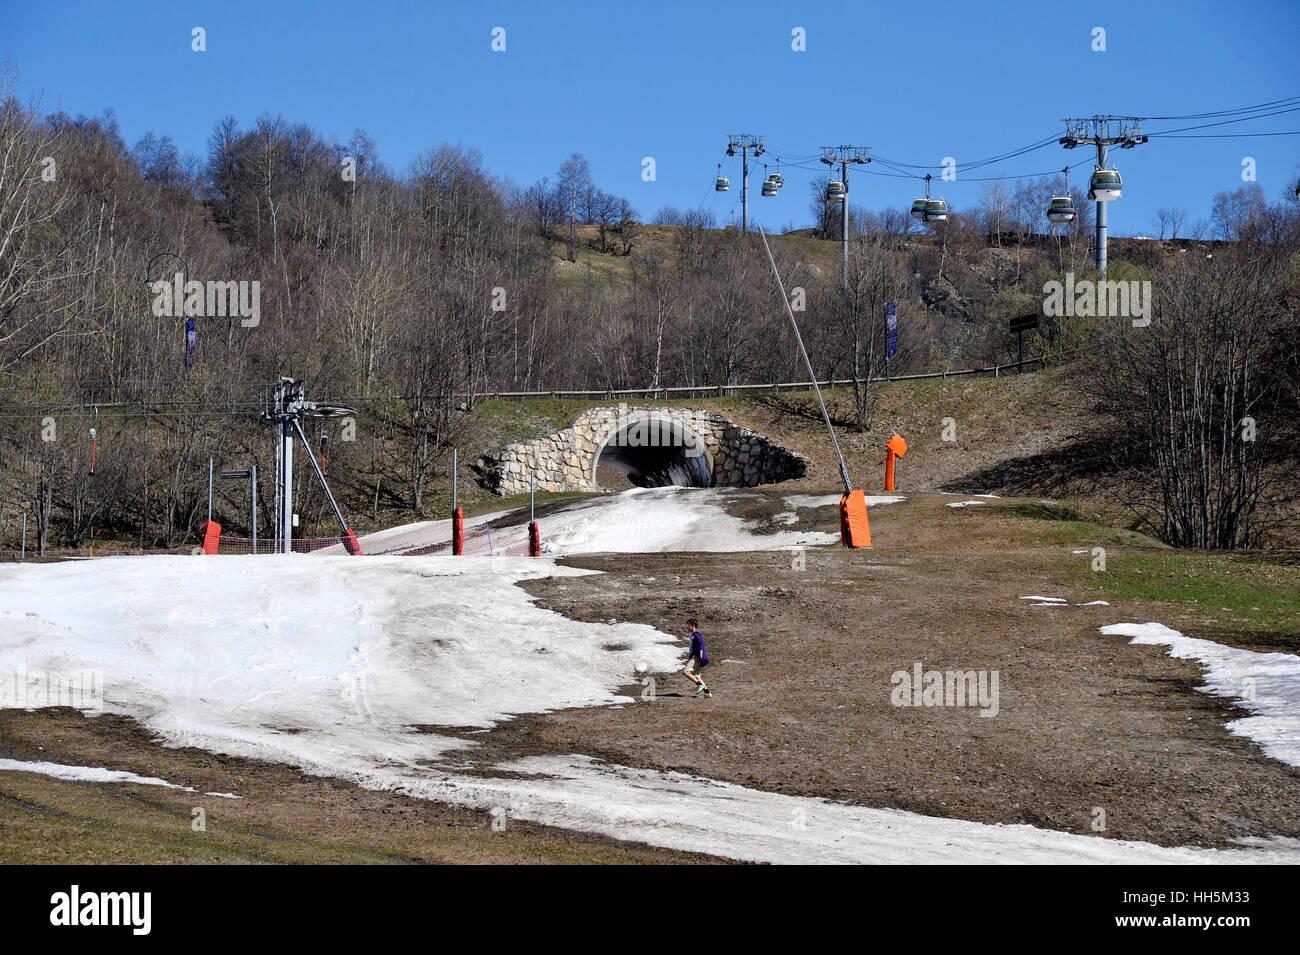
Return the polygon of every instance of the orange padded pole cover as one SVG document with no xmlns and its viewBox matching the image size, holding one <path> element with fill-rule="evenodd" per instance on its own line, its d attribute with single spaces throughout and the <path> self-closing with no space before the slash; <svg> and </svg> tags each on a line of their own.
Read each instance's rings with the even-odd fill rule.
<svg viewBox="0 0 1300 955">
<path fill-rule="evenodd" d="M 843 495 L 840 502 L 841 534 L 843 546 L 868 549 L 872 546 L 871 542 L 869 524 L 864 492 L 859 488 Z"/>
<path fill-rule="evenodd" d="M 540 557 L 541 551 L 540 529 L 536 521 L 529 522 L 529 557 Z"/>
<path fill-rule="evenodd" d="M 218 553 L 221 527 L 217 522 L 209 520 L 204 523 L 203 532 L 203 536 L 202 553 L 206 555 L 214 555 Z"/>
<path fill-rule="evenodd" d="M 453 516 L 452 537 L 452 547 L 453 555 L 462 555 L 464 538 L 463 529 L 463 509 L 458 506 L 454 508 Z"/>
<path fill-rule="evenodd" d="M 895 490 L 895 462 L 896 456 L 894 452 L 891 448 L 887 448 L 885 476 L 885 491 L 891 491 Z"/>
<path fill-rule="evenodd" d="M 349 555 L 362 557 L 363 553 L 355 532 L 349 528 L 345 528 L 342 536 L 342 542 Z"/>
</svg>

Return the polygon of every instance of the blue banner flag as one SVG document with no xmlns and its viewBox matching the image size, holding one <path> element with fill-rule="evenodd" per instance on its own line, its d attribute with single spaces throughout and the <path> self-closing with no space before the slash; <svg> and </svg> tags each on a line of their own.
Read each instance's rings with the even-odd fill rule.
<svg viewBox="0 0 1300 955">
<path fill-rule="evenodd" d="M 196 327 L 194 317 L 188 317 L 186 324 L 186 337 L 187 341 L 186 350 L 186 361 L 187 367 L 192 366 L 194 358 L 196 342 Z"/>
<path fill-rule="evenodd" d="M 895 302 L 888 302 L 886 308 L 888 340 L 888 348 L 887 357 L 891 358 L 895 357 L 897 349 L 897 336 L 898 334 Z"/>
</svg>

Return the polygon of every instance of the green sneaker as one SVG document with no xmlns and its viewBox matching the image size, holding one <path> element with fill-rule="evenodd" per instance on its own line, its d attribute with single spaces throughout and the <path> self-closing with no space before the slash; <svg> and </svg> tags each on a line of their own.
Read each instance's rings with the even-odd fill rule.
<svg viewBox="0 0 1300 955">
<path fill-rule="evenodd" d="M 706 686 L 701 685 L 697 690 L 695 694 L 696 698 L 703 698 L 710 695 L 708 690 Z"/>
</svg>

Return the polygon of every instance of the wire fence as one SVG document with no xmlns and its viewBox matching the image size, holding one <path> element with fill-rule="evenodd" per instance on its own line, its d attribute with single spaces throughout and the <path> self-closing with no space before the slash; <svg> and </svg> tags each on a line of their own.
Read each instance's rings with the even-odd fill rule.
<svg viewBox="0 0 1300 955">
<path fill-rule="evenodd" d="M 28 548 L 25 552 L 20 549 L 0 550 L 0 561 L 46 561 L 128 556 L 149 556 L 190 555 L 198 553 L 200 549 L 200 544 L 192 544 L 179 547 L 151 549 L 112 547 L 47 548 L 43 553 L 34 548 Z"/>
<path fill-rule="evenodd" d="M 517 525 L 494 529 L 486 522 L 476 527 L 466 527 L 463 537 L 462 556 L 529 556 L 529 541 L 527 525 Z M 452 555 L 453 546 L 451 540 L 432 540 L 427 542 L 405 542 L 399 546 L 372 552 L 376 555 L 416 556 Z"/>
<path fill-rule="evenodd" d="M 462 551 L 464 556 L 529 556 L 530 548 L 527 524 L 494 528 L 488 522 L 465 528 Z M 0 561 L 50 561 L 125 556 L 201 555 L 201 545 L 197 543 L 180 547 L 150 549 L 113 547 L 47 548 L 43 554 L 33 550 L 0 550 Z M 360 539 L 364 556 L 453 556 L 453 544 L 449 538 L 404 539 L 401 544 L 381 549 L 376 546 L 368 548 L 365 536 Z M 218 546 L 217 556 L 278 554 L 283 552 L 283 539 L 239 537 L 221 535 Z M 348 554 L 339 536 L 293 538 L 290 542 L 291 553 L 331 556 Z"/>
</svg>

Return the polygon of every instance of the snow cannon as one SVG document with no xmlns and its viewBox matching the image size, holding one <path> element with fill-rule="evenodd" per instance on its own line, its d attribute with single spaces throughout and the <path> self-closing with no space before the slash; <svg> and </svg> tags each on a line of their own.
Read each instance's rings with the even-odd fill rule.
<svg viewBox="0 0 1300 955">
<path fill-rule="evenodd" d="M 903 457 L 909 448 L 900 434 L 895 433 L 886 445 L 887 452 L 886 456 L 885 491 L 895 491 L 895 459 Z"/>
<path fill-rule="evenodd" d="M 843 546 L 854 548 L 872 548 L 867 510 L 864 491 L 858 488 L 847 492 L 840 499 L 840 510 L 841 538 Z"/>
</svg>

